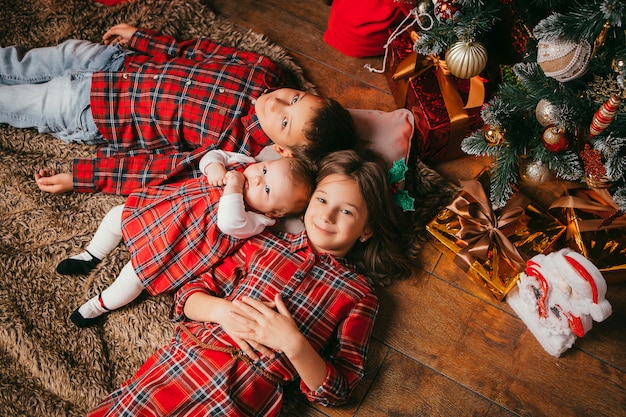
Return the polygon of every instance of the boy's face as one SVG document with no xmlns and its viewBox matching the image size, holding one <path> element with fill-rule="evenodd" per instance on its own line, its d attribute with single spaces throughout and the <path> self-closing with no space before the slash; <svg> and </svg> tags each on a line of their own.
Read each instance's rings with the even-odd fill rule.
<svg viewBox="0 0 626 417">
<path fill-rule="evenodd" d="M 244 200 L 249 207 L 257 211 L 273 217 L 283 216 L 284 212 L 293 210 L 296 201 L 306 200 L 307 196 L 302 196 L 307 191 L 298 186 L 292 178 L 289 161 L 284 158 L 275 160 L 260 162 L 249 165 L 244 171 L 244 175 L 246 179 L 243 192 Z"/>
<path fill-rule="evenodd" d="M 310 244 L 317 253 L 329 253 L 335 256 L 342 257 L 346 255 L 358 239 L 369 239 L 372 234 L 368 221 L 368 213 L 367 206 L 354 179 L 338 174 L 333 174 L 326 177 L 319 182 L 312 196 L 304 216 L 304 223 Z"/>
<path fill-rule="evenodd" d="M 323 99 L 319 96 L 288 88 L 282 88 L 260 96 L 255 103 L 255 110 L 262 129 L 274 143 L 277 147 L 277 151 L 283 156 L 293 156 L 290 149 L 296 146 L 306 146 L 307 142 L 303 132 L 305 127 L 313 117 L 316 111 L 322 104 Z"/>
</svg>

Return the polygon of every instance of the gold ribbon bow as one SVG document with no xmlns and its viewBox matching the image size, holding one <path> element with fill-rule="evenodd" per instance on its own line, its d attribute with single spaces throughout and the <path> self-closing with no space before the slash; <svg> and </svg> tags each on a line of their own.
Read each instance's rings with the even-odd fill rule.
<svg viewBox="0 0 626 417">
<path fill-rule="evenodd" d="M 457 253 L 453 261 L 466 272 L 476 260 L 487 260 L 492 243 L 498 248 L 502 255 L 516 271 L 522 271 L 525 267 L 526 259 L 509 240 L 507 236 L 511 234 L 520 226 L 525 224 L 523 213 L 529 202 L 528 199 L 516 193 L 501 210 L 498 217 L 492 209 L 489 200 L 480 182 L 473 180 L 471 181 L 461 181 L 463 191 L 447 208 L 458 215 L 461 227 L 456 236 L 465 242 L 466 246 Z"/>
<path fill-rule="evenodd" d="M 593 190 L 581 189 L 577 191 L 575 196 L 571 195 L 563 196 L 557 199 L 551 204 L 550 209 L 557 208 L 566 208 L 579 209 L 597 216 L 597 219 L 578 220 L 578 232 L 584 232 L 622 228 L 626 228 L 626 220 L 617 218 L 607 223 L 606 219 L 617 213 L 619 209 L 609 192 L 605 189 L 595 189 Z M 568 236 L 572 231 L 568 227 Z"/>
<path fill-rule="evenodd" d="M 396 82 L 398 87 L 394 92 L 394 98 L 398 107 L 405 107 L 409 82 L 434 67 L 437 80 L 451 124 L 450 139 L 454 141 L 463 139 L 467 131 L 468 123 L 468 116 L 466 109 L 482 106 L 485 96 L 485 89 L 481 78 L 477 76 L 471 78 L 467 103 L 464 104 L 459 93 L 450 77 L 450 72 L 444 60 L 442 60 L 435 56 L 427 56 L 419 55 L 415 52 L 411 52 L 404 60 L 400 62 L 392 76 L 392 80 Z M 410 36 L 414 42 L 417 36 L 416 31 L 411 31 Z"/>
</svg>

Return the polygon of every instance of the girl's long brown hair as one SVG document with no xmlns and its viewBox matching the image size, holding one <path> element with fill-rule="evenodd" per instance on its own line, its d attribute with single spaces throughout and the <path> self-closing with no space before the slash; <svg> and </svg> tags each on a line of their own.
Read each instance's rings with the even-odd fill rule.
<svg viewBox="0 0 626 417">
<path fill-rule="evenodd" d="M 361 194 L 367 206 L 368 216 L 368 223 L 372 229 L 373 233 L 372 237 L 365 242 L 357 241 L 348 254 L 347 257 L 371 279 L 374 284 L 379 286 L 388 284 L 392 279 L 409 277 L 413 269 L 410 261 L 407 256 L 407 247 L 402 238 L 405 225 L 405 219 L 398 206 L 394 203 L 392 191 L 387 179 L 387 172 L 380 161 L 376 154 L 370 153 L 363 155 L 353 150 L 345 150 L 331 153 L 320 161 L 317 179 L 317 183 L 329 175 L 337 174 L 352 178 L 358 185 Z"/>
</svg>

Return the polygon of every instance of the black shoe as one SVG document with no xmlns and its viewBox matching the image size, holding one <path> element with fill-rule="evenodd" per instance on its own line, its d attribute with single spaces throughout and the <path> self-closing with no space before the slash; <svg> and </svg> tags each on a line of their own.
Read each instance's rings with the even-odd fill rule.
<svg viewBox="0 0 626 417">
<path fill-rule="evenodd" d="M 96 257 L 92 257 L 92 259 L 88 261 L 69 258 L 62 261 L 58 264 L 56 270 L 59 274 L 66 275 L 87 275 L 102 261 Z"/>
<path fill-rule="evenodd" d="M 84 318 L 79 312 L 77 308 L 71 315 L 70 319 L 77 327 L 82 328 L 90 327 L 102 321 L 104 317 L 100 316 L 93 318 Z"/>
</svg>

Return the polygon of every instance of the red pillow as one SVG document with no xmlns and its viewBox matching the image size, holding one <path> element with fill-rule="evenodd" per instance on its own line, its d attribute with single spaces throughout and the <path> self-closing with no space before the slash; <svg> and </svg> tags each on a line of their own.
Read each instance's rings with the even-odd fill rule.
<svg viewBox="0 0 626 417">
<path fill-rule="evenodd" d="M 333 0 L 331 7 L 326 30 L 324 34 L 324 41 L 331 46 L 346 55 L 359 58 L 382 55 L 384 54 L 384 46 L 387 41 L 389 34 L 387 29 L 398 25 L 404 18 L 413 6 L 414 1 L 402 0 Z"/>
</svg>

